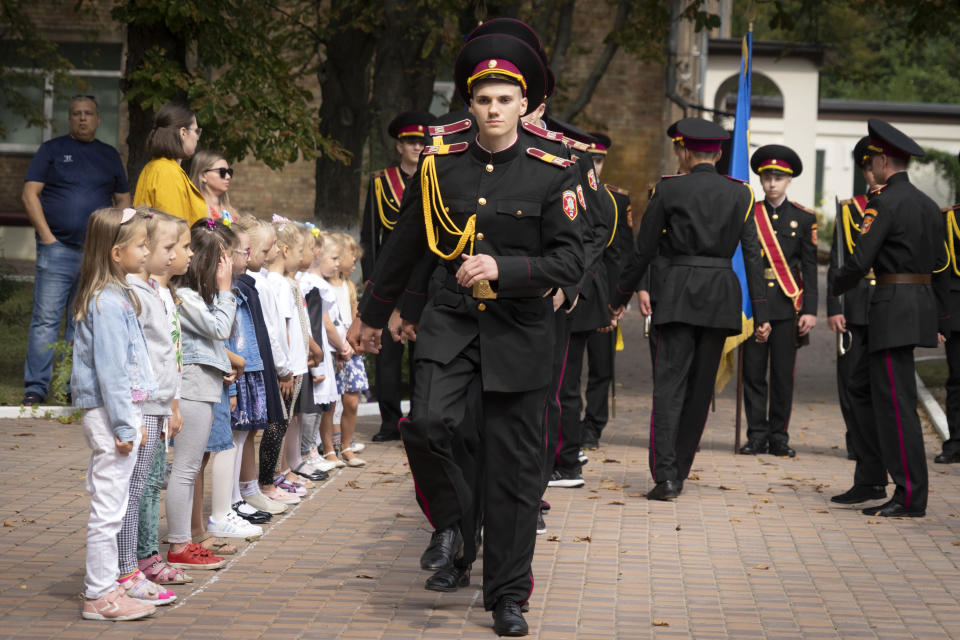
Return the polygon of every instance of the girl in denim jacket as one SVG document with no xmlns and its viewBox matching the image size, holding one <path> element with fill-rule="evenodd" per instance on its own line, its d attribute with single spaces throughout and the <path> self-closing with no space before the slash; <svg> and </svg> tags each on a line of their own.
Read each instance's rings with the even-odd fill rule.
<svg viewBox="0 0 960 640">
<path fill-rule="evenodd" d="M 157 394 L 157 384 L 152 373 L 144 336 L 137 318 L 140 308 L 139 299 L 126 283 L 126 274 L 140 272 L 148 255 L 146 222 L 149 217 L 132 209 L 105 208 L 95 211 L 89 219 L 74 312 L 76 325 L 71 383 L 75 406 L 83 410 L 84 437 L 92 451 L 86 479 L 91 501 L 88 524 L 82 617 L 99 620 L 131 620 L 153 614 L 155 605 L 131 599 L 119 584 L 117 535 L 120 530 L 129 497 L 130 481 L 140 447 L 145 440 L 141 403 Z"/>
<path fill-rule="evenodd" d="M 236 312 L 236 300 L 231 291 L 232 269 L 229 252 L 213 220 L 203 219 L 191 226 L 191 248 L 194 254 L 185 276 L 175 279 L 176 292 L 180 302 L 180 311 L 183 369 L 181 383 L 180 411 L 183 418 L 183 426 L 176 439 L 174 461 L 168 483 L 166 503 L 169 547 L 167 560 L 172 566 L 187 569 L 217 569 L 225 564 L 224 558 L 214 555 L 200 544 L 192 542 L 191 522 L 196 476 L 199 471 L 212 425 L 214 404 L 221 400 L 224 381 L 231 382 L 235 376 L 223 342 L 230 336 Z"/>
</svg>

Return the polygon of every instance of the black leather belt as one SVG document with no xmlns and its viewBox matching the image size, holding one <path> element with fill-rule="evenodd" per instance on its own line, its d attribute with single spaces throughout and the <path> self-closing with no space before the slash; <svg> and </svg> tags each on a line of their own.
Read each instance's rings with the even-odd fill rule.
<svg viewBox="0 0 960 640">
<path fill-rule="evenodd" d="M 931 284 L 931 274 L 901 273 L 894 273 L 892 274 L 886 274 L 878 276 L 877 280 L 879 284 L 883 285 L 896 284 L 914 284 L 927 285 Z"/>
<path fill-rule="evenodd" d="M 670 266 L 684 266 L 710 268 L 723 268 L 728 269 L 732 268 L 732 261 L 728 258 L 723 258 L 699 256 L 674 256 L 670 258 Z"/>
</svg>

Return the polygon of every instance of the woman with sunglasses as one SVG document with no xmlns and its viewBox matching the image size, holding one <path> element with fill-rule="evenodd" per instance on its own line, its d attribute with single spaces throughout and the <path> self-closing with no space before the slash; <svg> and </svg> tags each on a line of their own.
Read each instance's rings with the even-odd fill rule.
<svg viewBox="0 0 960 640">
<path fill-rule="evenodd" d="M 229 201 L 228 192 L 233 174 L 233 170 L 224 156 L 216 152 L 205 150 L 199 150 L 195 155 L 191 163 L 190 179 L 204 197 L 207 208 L 206 216 L 215 219 L 227 218 L 232 220 L 237 215 Z"/>
<path fill-rule="evenodd" d="M 147 138 L 146 151 L 151 158 L 138 177 L 134 199 L 134 206 L 145 205 L 184 219 L 191 224 L 207 216 L 207 204 L 203 196 L 181 167 L 183 161 L 192 157 L 196 151 L 201 133 L 194 112 L 185 106 L 174 103 L 166 103 L 155 115 L 152 129 Z"/>
</svg>

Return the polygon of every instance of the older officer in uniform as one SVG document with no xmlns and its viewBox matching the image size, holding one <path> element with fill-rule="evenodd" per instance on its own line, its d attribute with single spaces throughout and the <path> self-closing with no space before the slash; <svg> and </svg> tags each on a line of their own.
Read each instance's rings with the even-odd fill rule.
<svg viewBox="0 0 960 640">
<path fill-rule="evenodd" d="M 877 277 L 877 286 L 870 303 L 868 351 L 874 426 L 877 430 L 883 464 L 895 482 L 896 489 L 891 500 L 881 505 L 862 509 L 865 515 L 924 517 L 927 501 L 928 479 L 922 432 L 917 412 L 917 395 L 913 351 L 916 346 L 934 347 L 938 342 L 938 323 L 942 334 L 949 334 L 945 305 L 949 281 L 943 215 L 935 203 L 910 183 L 907 168 L 910 156 L 921 156 L 925 153 L 913 140 L 891 125 L 876 118 L 868 122 L 872 169 L 878 181 L 885 183 L 883 190 L 871 198 L 864 212 L 860 235 L 853 254 L 833 278 L 833 290 L 841 294 L 857 285 L 872 267 Z"/>
<path fill-rule="evenodd" d="M 436 529 L 454 525 L 472 512 L 475 500 L 483 500 L 485 540 L 483 589 L 485 609 L 494 611 L 494 631 L 502 635 L 524 636 L 529 630 L 520 610 L 533 588 L 531 568 L 539 494 L 542 436 L 541 412 L 551 371 L 541 363 L 548 362 L 553 347 L 551 291 L 576 282 L 583 270 L 583 255 L 576 219 L 580 212 L 572 163 L 538 149 L 538 139 L 518 127 L 530 99 L 543 97 L 546 74 L 538 53 L 520 40 L 504 35 L 483 35 L 467 42 L 457 59 L 455 73 L 458 90 L 477 120 L 478 135 L 472 141 L 428 146 L 396 227 L 362 299 L 360 340 L 376 351 L 380 333 L 415 266 L 428 248 L 445 260 L 448 270 L 443 287 L 425 306 L 418 329 L 418 383 L 412 419 L 402 433 L 419 496 Z M 468 413 L 478 414 L 481 407 L 470 401 L 471 384 L 481 383 L 483 494 L 479 497 L 467 484 L 451 449 L 454 434 Z M 470 579 L 466 556 L 456 565 L 465 585 Z"/>
<path fill-rule="evenodd" d="M 360 238 L 364 253 L 361 264 L 364 279 L 369 279 L 391 232 L 397 223 L 403 195 L 416 168 L 427 138 L 427 128 L 434 118 L 429 112 L 412 111 L 398 114 L 388 125 L 388 134 L 397 140 L 396 148 L 401 164 L 374 173 L 369 186 L 363 218 Z M 381 427 L 372 439 L 376 442 L 400 439 L 398 423 L 402 419 L 400 386 L 404 344 L 386 340 L 376 359 L 376 391 L 381 417 Z M 408 377 L 412 399 L 415 383 L 411 365 Z M 410 363 L 414 362 L 413 343 L 410 343 Z"/>
<path fill-rule="evenodd" d="M 743 395 L 748 427 L 748 441 L 739 451 L 744 454 L 769 452 L 778 456 L 794 456 L 795 452 L 788 444 L 788 426 L 791 414 L 796 353 L 797 347 L 809 341 L 808 333 L 816 324 L 817 294 L 817 226 L 815 213 L 787 199 L 786 191 L 793 178 L 802 175 L 802 163 L 794 150 L 782 145 L 765 145 L 756 150 L 751 159 L 751 167 L 760 177 L 766 197 L 754 207 L 754 219 L 758 227 L 758 237 L 764 250 L 768 318 L 771 324 L 771 333 L 767 341 L 747 340 L 743 353 Z M 768 395 L 767 375 L 768 362 L 770 382 Z"/>
<path fill-rule="evenodd" d="M 851 289 L 839 297 L 831 290 L 830 283 L 843 264 L 851 258 L 858 239 L 869 197 L 879 189 L 870 166 L 869 137 L 865 135 L 855 146 L 853 153 L 854 164 L 860 169 L 868 187 L 868 195 L 860 195 L 838 202 L 837 220 L 833 237 L 828 275 L 827 315 L 829 328 L 838 335 L 837 381 L 840 408 L 845 422 L 848 456 L 856 461 L 853 486 L 849 490 L 831 497 L 831 501 L 843 504 L 854 504 L 870 500 L 885 498 L 887 477 L 882 461 L 877 433 L 873 423 L 873 411 L 871 395 L 868 350 L 870 299 L 877 283 L 872 270 Z"/>
<path fill-rule="evenodd" d="M 950 264 L 949 270 L 949 303 L 951 336 L 946 340 L 945 348 L 949 373 L 945 386 L 947 394 L 946 411 L 950 438 L 943 443 L 941 453 L 935 457 L 934 462 L 940 464 L 960 463 L 960 264 L 957 259 L 957 245 L 960 240 L 960 227 L 958 227 L 958 216 L 960 216 L 960 203 L 944 210 L 947 234 L 950 239 L 948 243 Z"/>
<path fill-rule="evenodd" d="M 719 125 L 697 118 L 685 118 L 675 126 L 690 173 L 660 180 L 641 222 L 634 257 L 622 275 L 612 302 L 612 318 L 622 318 L 623 307 L 636 289 L 651 259 L 659 252 L 666 260 L 654 322 L 657 342 L 649 462 L 656 486 L 646 494 L 650 500 L 670 500 L 678 496 L 691 466 L 706 420 L 725 337 L 741 332 L 741 289 L 731 261 L 740 242 L 743 250 L 758 336 L 764 340 L 769 333 L 762 282 L 760 248 L 753 220 L 753 195 L 749 185 L 717 174 L 715 166 L 720 157 L 721 143 L 730 136 Z"/>
</svg>

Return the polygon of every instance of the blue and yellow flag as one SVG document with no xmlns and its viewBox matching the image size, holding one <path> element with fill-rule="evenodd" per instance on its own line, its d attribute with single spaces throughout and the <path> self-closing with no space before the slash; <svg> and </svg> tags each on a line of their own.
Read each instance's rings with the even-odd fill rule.
<svg viewBox="0 0 960 640">
<path fill-rule="evenodd" d="M 749 183 L 750 172 L 749 159 L 749 136 L 752 68 L 752 30 L 743 38 L 734 130 L 732 138 L 729 176 Z M 727 337 L 724 347 L 723 355 L 717 375 L 715 388 L 716 394 L 721 391 L 732 376 L 734 369 L 734 350 L 753 334 L 754 328 L 752 306 L 748 287 L 742 250 L 739 245 L 733 259 L 733 268 L 740 282 L 741 294 L 742 330 L 739 335 Z"/>
</svg>

